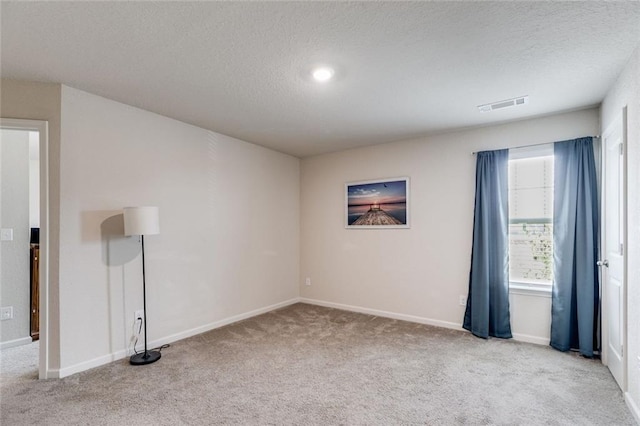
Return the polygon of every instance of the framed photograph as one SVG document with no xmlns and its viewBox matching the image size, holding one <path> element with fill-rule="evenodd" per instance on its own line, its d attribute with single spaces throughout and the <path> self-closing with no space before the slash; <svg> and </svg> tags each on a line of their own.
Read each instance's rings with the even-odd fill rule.
<svg viewBox="0 0 640 426">
<path fill-rule="evenodd" d="M 357 229 L 404 228 L 409 228 L 409 177 L 382 179 L 349 183 L 345 184 L 345 218 L 346 228 Z"/>
</svg>

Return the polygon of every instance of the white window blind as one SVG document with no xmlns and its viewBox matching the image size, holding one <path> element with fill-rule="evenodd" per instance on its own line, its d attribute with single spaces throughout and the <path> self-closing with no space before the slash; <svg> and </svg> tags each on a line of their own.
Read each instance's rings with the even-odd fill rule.
<svg viewBox="0 0 640 426">
<path fill-rule="evenodd" d="M 539 156 L 510 159 L 509 164 L 509 211 L 510 219 L 509 230 L 510 282 L 525 283 L 537 285 L 550 285 L 552 281 L 553 261 L 553 155 L 543 155 Z"/>
</svg>

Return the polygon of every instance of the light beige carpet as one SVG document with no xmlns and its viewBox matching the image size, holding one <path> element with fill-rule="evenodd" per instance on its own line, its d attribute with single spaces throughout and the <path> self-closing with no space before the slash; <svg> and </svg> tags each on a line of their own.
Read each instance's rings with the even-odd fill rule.
<svg viewBox="0 0 640 426">
<path fill-rule="evenodd" d="M 28 344 L 0 350 L 0 386 L 5 386 L 10 383 L 21 382 L 25 381 L 30 382 L 38 378 L 39 344 L 39 340 Z"/>
<path fill-rule="evenodd" d="M 162 359 L 149 366 L 131 366 L 124 360 L 59 380 L 12 382 L 1 386 L 1 425 L 210 425 L 214 424 L 377 425 L 412 424 L 447 425 L 459 424 L 480 425 L 630 425 L 635 423 L 623 401 L 622 395 L 607 369 L 599 362 L 542 346 L 495 339 L 484 341 L 467 333 L 302 304 L 292 306 L 178 342 L 163 351 Z"/>
</svg>

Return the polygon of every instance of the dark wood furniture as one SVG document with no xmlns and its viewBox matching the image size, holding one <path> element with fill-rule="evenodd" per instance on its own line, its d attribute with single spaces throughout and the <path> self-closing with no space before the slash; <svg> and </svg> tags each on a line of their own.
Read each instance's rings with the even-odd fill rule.
<svg viewBox="0 0 640 426">
<path fill-rule="evenodd" d="M 30 295 L 31 305 L 30 328 L 31 329 L 30 333 L 33 341 L 39 340 L 39 256 L 39 244 L 30 244 L 30 250 L 31 254 L 30 259 Z"/>
</svg>

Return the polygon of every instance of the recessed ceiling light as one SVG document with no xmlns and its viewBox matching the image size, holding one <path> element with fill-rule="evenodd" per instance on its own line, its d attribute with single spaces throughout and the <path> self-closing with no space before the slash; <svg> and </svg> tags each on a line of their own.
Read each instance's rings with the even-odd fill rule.
<svg viewBox="0 0 640 426">
<path fill-rule="evenodd" d="M 325 82 L 331 79 L 334 75 L 334 71 L 332 68 L 326 67 L 321 67 L 313 70 L 312 75 L 315 80 L 319 82 Z"/>
</svg>

